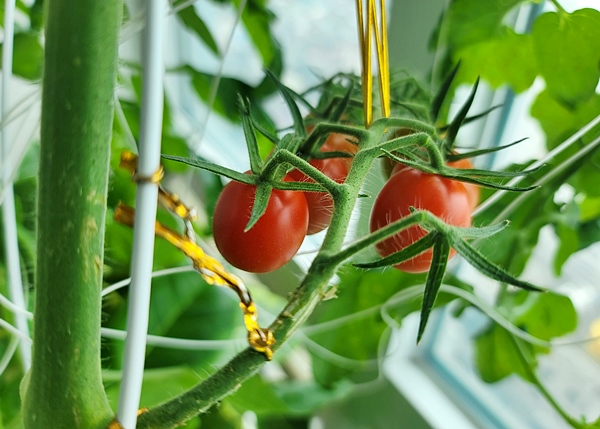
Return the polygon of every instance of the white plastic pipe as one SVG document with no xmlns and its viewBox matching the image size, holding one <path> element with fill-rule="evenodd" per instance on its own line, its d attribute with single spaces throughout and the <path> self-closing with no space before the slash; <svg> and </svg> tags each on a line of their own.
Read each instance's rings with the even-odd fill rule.
<svg viewBox="0 0 600 429">
<path fill-rule="evenodd" d="M 144 371 L 150 298 L 150 288 L 155 236 L 154 234 L 158 195 L 158 188 L 155 183 L 138 183 L 136 198 L 136 206 L 131 273 L 132 279 L 130 288 L 127 330 L 127 337 L 125 345 L 123 375 L 119 399 L 117 418 L 124 429 L 134 429 L 136 425 Z M 163 51 L 163 40 L 165 17 L 165 2 L 161 1 L 133 2 L 133 17 L 138 16 L 138 12 L 143 14 L 144 26 L 142 37 L 142 99 L 139 144 L 139 157 L 137 173 L 139 177 L 150 177 L 160 168 L 160 147 L 162 131 L 163 99 L 163 76 L 164 72 Z"/>
</svg>

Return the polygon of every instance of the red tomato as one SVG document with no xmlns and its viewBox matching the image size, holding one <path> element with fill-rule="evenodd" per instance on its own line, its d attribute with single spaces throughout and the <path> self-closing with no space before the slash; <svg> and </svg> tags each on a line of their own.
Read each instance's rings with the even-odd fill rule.
<svg viewBox="0 0 600 429">
<path fill-rule="evenodd" d="M 329 225 L 333 211 L 333 201 L 331 195 L 325 192 L 303 192 L 308 206 L 309 216 L 309 221 L 307 233 L 309 235 L 316 233 L 324 229 Z M 326 159 L 313 159 L 308 162 L 329 177 L 341 184 L 346 178 L 349 170 L 346 161 L 341 158 L 330 158 Z M 315 182 L 299 170 L 293 170 L 288 174 L 294 181 L 301 182 Z"/>
<path fill-rule="evenodd" d="M 301 192 L 279 190 L 273 189 L 266 211 L 254 226 L 247 233 L 244 230 L 250 218 L 257 187 L 233 181 L 225 186 L 217 201 L 214 213 L 213 224 L 214 239 L 218 249 L 225 259 L 234 266 L 243 270 L 256 273 L 269 272 L 281 267 L 293 257 L 299 248 L 306 234 L 308 225 L 308 209 L 305 197 Z M 290 181 L 288 176 L 284 180 Z"/>
<path fill-rule="evenodd" d="M 430 175 L 409 167 L 404 167 L 396 171 L 385 184 L 377 197 L 372 210 L 370 221 L 370 231 L 375 231 L 410 214 L 409 207 L 426 210 L 448 223 L 452 225 L 467 227 L 471 225 L 471 218 L 468 194 L 462 183 L 435 175 Z M 381 256 L 387 256 L 408 246 L 427 234 L 420 226 L 414 225 L 377 244 L 376 249 Z M 411 273 L 418 273 L 427 271 L 431 265 L 432 255 L 432 248 L 407 261 L 397 264 L 395 268 Z M 454 255 L 455 251 L 451 250 L 450 258 Z"/>
<path fill-rule="evenodd" d="M 333 211 L 333 201 L 330 195 L 325 192 L 305 192 L 304 195 L 308 204 L 309 216 L 308 235 L 314 234 L 323 230 L 329 225 Z M 328 158 L 326 159 L 314 159 L 309 161 L 310 164 L 338 183 L 343 183 L 348 174 L 352 160 L 352 158 Z M 358 150 L 357 146 L 351 143 L 346 140 L 347 136 L 342 134 L 331 134 L 320 150 L 324 152 L 336 151 L 354 154 Z M 301 182 L 315 182 L 299 170 L 293 170 L 288 174 L 294 181 Z"/>
<path fill-rule="evenodd" d="M 350 154 L 356 154 L 358 151 L 358 147 L 354 144 L 347 140 L 351 137 L 344 134 L 332 133 L 325 142 L 322 147 L 320 151 L 327 152 L 334 151 L 347 153 Z M 343 160 L 348 166 L 348 171 L 352 162 L 353 158 L 349 157 L 339 159 Z"/>
<path fill-rule="evenodd" d="M 480 195 L 480 191 L 479 186 L 472 183 L 461 182 L 466 189 L 469 200 L 470 207 L 472 211 L 478 206 L 479 202 Z M 473 169 L 472 163 L 467 159 L 462 159 L 452 162 L 446 164 L 450 167 L 460 169 Z"/>
<path fill-rule="evenodd" d="M 469 200 L 471 211 L 472 211 L 479 205 L 480 191 L 479 186 L 473 183 L 461 182 L 466 189 Z M 460 160 L 446 163 L 450 167 L 460 169 L 473 169 L 472 163 L 467 159 L 460 159 Z M 402 164 L 392 161 L 395 164 L 392 169 L 391 175 L 397 174 L 395 173 L 400 170 L 407 167 Z"/>
</svg>

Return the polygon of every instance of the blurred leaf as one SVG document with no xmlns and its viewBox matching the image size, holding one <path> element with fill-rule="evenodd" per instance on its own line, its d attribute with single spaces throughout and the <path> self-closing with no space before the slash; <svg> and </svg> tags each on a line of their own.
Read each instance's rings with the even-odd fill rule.
<svg viewBox="0 0 600 429">
<path fill-rule="evenodd" d="M 534 56 L 534 48 L 532 39 L 529 35 L 517 34 L 512 30 L 505 28 L 492 38 L 484 40 L 478 43 L 471 44 L 464 48 L 456 51 L 455 57 L 461 59 L 461 81 L 471 82 L 479 76 L 495 88 L 507 84 L 516 92 L 522 92 L 531 86 L 537 74 L 536 62 L 532 60 Z"/>
<path fill-rule="evenodd" d="M 190 156 L 190 152 L 186 140 L 178 136 L 163 134 L 162 139 L 161 152 L 171 155 L 186 157 Z M 172 173 L 181 173 L 187 171 L 188 167 L 181 163 L 171 161 L 163 158 L 161 162 L 167 172 Z"/>
<path fill-rule="evenodd" d="M 535 47 L 535 56 L 541 74 L 546 82 L 546 89 L 555 98 L 568 106 L 574 106 L 581 102 L 586 100 L 594 94 L 600 75 L 599 63 L 600 59 L 600 11 L 592 9 L 580 9 L 571 14 L 561 13 L 547 13 L 537 18 L 534 24 L 532 33 Z"/>
<path fill-rule="evenodd" d="M 208 28 L 202 19 L 198 14 L 193 4 L 192 5 L 181 10 L 177 14 L 178 17 L 188 29 L 196 33 L 208 48 L 217 55 L 220 55 L 218 47 Z"/>
<path fill-rule="evenodd" d="M 424 282 L 425 275 L 410 275 L 394 269 L 364 271 L 348 266 L 342 268 L 339 273 L 339 282 L 336 299 L 329 300 L 320 305 L 312 322 L 316 324 L 332 320 L 383 304 L 390 297 L 404 288 Z M 365 370 L 366 366 L 362 367 L 360 361 L 376 358 L 381 336 L 387 327 L 378 310 L 366 316 L 354 319 L 343 325 L 321 333 L 311 334 L 311 338 L 325 348 L 346 358 L 357 360 L 357 369 L 345 368 L 313 352 L 313 368 L 315 377 L 323 386 L 331 388 L 340 380 L 351 375 Z M 420 300 L 415 300 L 403 305 L 394 306 L 394 314 L 407 314 L 420 309 Z"/>
<path fill-rule="evenodd" d="M 327 389 L 311 381 L 302 381 L 288 380 L 270 383 L 266 382 L 260 375 L 255 375 L 241 386 L 237 392 L 226 400 L 232 406 L 241 413 L 250 410 L 260 416 L 309 416 L 330 402 L 345 397 L 351 392 L 353 384 L 347 381 L 338 383 L 331 389 Z"/>
<path fill-rule="evenodd" d="M 551 292 L 540 294 L 533 294 L 522 291 L 517 293 L 506 295 L 501 304 L 506 311 L 510 311 L 508 318 L 519 328 L 540 339 L 547 340 L 567 334 L 573 331 L 577 325 L 577 314 L 571 301 L 568 297 Z M 514 340 L 519 341 L 527 355 L 527 360 L 536 364 L 536 354 L 547 352 L 544 348 L 534 346 L 514 337 L 502 327 L 493 323 L 490 328 L 476 338 L 475 342 L 477 367 L 483 380 L 490 383 L 498 381 L 511 374 L 515 373 L 528 380 L 517 351 L 514 346 Z"/>
<path fill-rule="evenodd" d="M 150 323 L 149 332 L 170 337 L 181 338 L 213 340 L 222 339 L 233 340 L 240 337 L 236 333 L 243 329 L 242 315 L 234 293 L 229 290 L 208 285 L 195 272 L 180 278 L 181 274 L 173 277 L 173 283 L 166 285 L 162 283 L 153 285 L 153 299 L 151 304 Z M 214 361 L 224 354 L 231 354 L 234 349 L 214 350 L 181 350 L 160 348 L 156 347 L 149 352 L 146 362 L 147 367 L 157 367 L 186 364 L 194 367 L 209 370 Z M 163 316 L 170 319 L 165 323 Z M 160 294 L 159 289 L 164 289 L 164 293 Z"/>
<path fill-rule="evenodd" d="M 547 91 L 542 91 L 532 105 L 531 113 L 539 122 L 547 136 L 547 143 L 548 149 L 552 149 L 572 135 L 600 114 L 600 94 L 594 94 L 584 102 L 580 103 L 574 108 L 570 108 L 560 103 Z M 575 193 L 584 193 L 591 197 L 600 197 L 600 189 L 597 185 L 600 181 L 600 156 L 598 150 L 586 157 L 583 162 L 578 163 L 578 170 L 568 181 L 575 189 Z M 588 144 L 594 138 L 600 136 L 600 125 L 596 125 L 588 134 L 581 139 L 562 155 L 559 160 L 571 155 L 581 148 L 584 144 Z"/>
<path fill-rule="evenodd" d="M 483 381 L 490 383 L 497 382 L 510 375 L 515 373 L 526 379 L 527 377 L 522 365 L 518 352 L 514 346 L 514 341 L 511 334 L 497 324 L 493 324 L 490 328 L 481 335 L 476 338 L 475 342 L 476 364 L 480 375 Z M 534 362 L 532 346 L 524 342 L 523 350 L 527 352 L 529 362 Z"/>
<path fill-rule="evenodd" d="M 262 108 L 259 102 L 265 97 L 271 94 L 275 91 L 275 86 L 269 79 L 265 77 L 262 83 L 255 88 L 240 80 L 229 77 L 221 77 L 218 89 L 212 107 L 214 111 L 236 123 L 240 118 L 238 101 L 240 96 L 249 100 L 252 110 L 253 116 L 257 118 L 269 129 L 276 129 L 272 121 Z M 210 101 L 211 94 L 215 79 L 213 75 L 199 71 L 188 65 L 184 65 L 177 70 L 190 76 L 192 86 L 200 98 L 205 102 Z"/>
<path fill-rule="evenodd" d="M 448 42 L 452 48 L 462 48 L 472 44 L 480 43 L 483 40 L 490 39 L 497 35 L 501 32 L 503 19 L 508 12 L 519 4 L 524 2 L 524 0 L 499 0 L 491 2 L 484 2 L 477 0 L 455 0 L 451 2 L 446 20 L 447 24 L 446 35 Z"/>
<path fill-rule="evenodd" d="M 592 198 L 586 196 L 579 201 L 578 202 L 580 212 L 581 220 L 585 222 L 593 220 L 600 218 L 600 197 L 590 197 Z"/>
<path fill-rule="evenodd" d="M 23 376 L 23 372 L 21 368 L 20 360 L 13 358 L 0 377 L 0 419 L 5 423 L 6 427 L 17 428 L 22 427 L 20 412 L 21 407 L 20 386 Z M 10 340 L 10 334 L 3 330 L 0 333 L 0 355 L 4 356 Z M 0 282 L 0 293 L 7 294 L 5 279 L 6 277 L 6 272 L 4 267 L 0 265 L 0 273 L 2 276 Z M 11 316 L 3 307 L 0 311 L 0 316 L 7 321 L 11 321 Z"/>
<path fill-rule="evenodd" d="M 579 249 L 579 238 L 576 230 L 562 222 L 555 227 L 556 234 L 559 239 L 559 246 L 554 259 L 554 264 L 553 266 L 555 275 L 560 276 L 562 267 L 569 257 Z"/>
<path fill-rule="evenodd" d="M 222 115 L 233 120 L 239 118 L 238 95 L 249 96 L 251 88 L 248 84 L 236 79 L 225 77 L 221 77 L 219 86 L 216 97 L 213 104 L 213 110 Z M 185 66 L 180 69 L 190 75 L 192 79 L 192 86 L 203 101 L 208 102 L 211 95 L 212 86 L 215 81 L 213 75 L 195 70 L 190 66 Z"/>
<path fill-rule="evenodd" d="M 545 340 L 550 340 L 553 338 L 563 336 L 575 330 L 577 323 L 577 313 L 570 299 L 566 296 L 551 292 L 541 294 L 527 294 L 523 303 L 516 309 L 516 313 L 514 319 L 514 323 L 532 335 Z"/>
<path fill-rule="evenodd" d="M 270 384 L 263 380 L 261 376 L 258 374 L 244 382 L 238 391 L 227 399 L 227 402 L 241 414 L 245 411 L 250 410 L 258 415 L 285 414 L 288 412 L 288 406 L 281 398 L 277 396 Z"/>
<path fill-rule="evenodd" d="M 477 245 L 478 250 L 496 264 L 502 267 L 515 276 L 519 276 L 525 267 L 538 240 L 539 232 L 544 225 L 551 223 L 551 218 L 558 208 L 553 203 L 553 196 L 559 184 L 549 184 L 546 186 L 526 193 L 527 198 L 523 200 L 518 210 L 512 213 L 508 218 L 510 224 L 505 230 L 489 239 L 479 241 Z M 496 221 L 495 219 L 515 197 L 515 193 L 507 195 L 491 208 L 476 218 L 476 223 L 490 224 Z M 482 195 L 490 194 L 488 190 L 482 189 Z M 512 166 L 516 169 L 524 168 L 524 166 Z"/>
<path fill-rule="evenodd" d="M 140 403 L 140 407 L 153 407 L 189 389 L 202 380 L 198 373 L 190 368 L 184 367 L 168 367 L 157 369 L 145 369 L 144 374 Z M 114 406 L 118 404 L 120 384 L 120 372 L 113 375 L 109 372 L 105 372 L 105 378 L 106 392 L 110 402 Z M 197 426 L 186 426 L 189 427 L 199 427 Z"/>
<path fill-rule="evenodd" d="M 330 402 L 342 399 L 350 394 L 353 388 L 353 383 L 341 381 L 330 389 L 326 389 L 314 382 L 289 381 L 284 383 L 276 383 L 275 388 L 277 393 L 288 406 L 290 414 L 309 416 Z"/>
<path fill-rule="evenodd" d="M 275 17 L 272 12 L 267 9 L 265 0 L 250 0 L 247 3 L 242 15 L 242 20 L 247 30 L 249 35 L 258 51 L 266 68 L 272 68 L 271 66 L 276 57 L 281 55 L 280 49 L 271 32 L 271 24 Z M 240 0 L 233 0 L 237 7 L 239 7 Z"/>
<path fill-rule="evenodd" d="M 43 68 L 43 59 L 44 55 L 43 48 L 40 41 L 40 35 L 36 32 L 29 32 L 17 33 L 14 35 L 13 58 L 13 74 L 28 80 L 37 80 L 41 79 Z M 0 48 L 0 55 L 1 55 L 3 44 Z"/>
</svg>

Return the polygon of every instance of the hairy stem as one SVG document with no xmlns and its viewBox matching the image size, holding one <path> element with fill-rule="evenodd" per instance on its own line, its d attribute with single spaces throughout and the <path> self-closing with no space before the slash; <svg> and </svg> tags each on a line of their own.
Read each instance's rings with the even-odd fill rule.
<svg viewBox="0 0 600 429">
<path fill-rule="evenodd" d="M 103 243 L 115 82 L 116 78 L 118 34 L 123 3 L 117 0 L 50 0 L 48 4 L 42 110 L 40 163 L 37 220 L 37 243 L 36 286 L 33 359 L 31 371 L 25 384 L 23 415 L 25 428 L 100 428 L 106 426 L 112 415 L 102 384 L 100 358 L 101 287 L 103 260 Z"/>
<path fill-rule="evenodd" d="M 374 155 L 365 155 L 362 151 L 374 146 L 382 138 L 384 127 L 373 126 L 369 131 L 359 130 L 364 137 L 359 143 L 359 151 L 355 157 L 345 185 L 336 184 L 334 199 L 334 214 L 322 246 L 302 283 L 294 293 L 271 327 L 277 342 L 273 346 L 274 351 L 281 347 L 285 342 L 306 320 L 325 294 L 330 280 L 336 271 L 339 261 L 332 262 L 332 256 L 341 250 L 352 211 L 358 197 L 360 188 L 374 159 Z M 157 429 L 176 427 L 194 416 L 207 410 L 213 405 L 239 388 L 242 383 L 256 373 L 265 360 L 263 355 L 251 349 L 246 349 L 227 364 L 201 383 L 179 396 L 140 415 L 137 426 L 138 429 Z"/>
</svg>

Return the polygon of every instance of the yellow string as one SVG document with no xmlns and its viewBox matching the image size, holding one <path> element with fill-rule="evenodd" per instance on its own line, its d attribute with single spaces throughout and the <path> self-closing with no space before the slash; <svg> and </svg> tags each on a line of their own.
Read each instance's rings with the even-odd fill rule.
<svg viewBox="0 0 600 429">
<path fill-rule="evenodd" d="M 157 221 L 155 225 L 155 234 L 169 242 L 191 259 L 194 267 L 208 284 L 229 287 L 237 294 L 244 314 L 244 323 L 248 332 L 248 344 L 257 351 L 264 354 L 269 361 L 273 358 L 273 352 L 271 347 L 275 342 L 273 334 L 269 329 L 259 327 L 257 316 L 257 310 L 249 291 L 240 278 L 228 272 L 218 260 L 206 254 L 202 248 L 196 244 L 194 231 L 191 223 L 197 216 L 195 210 L 186 206 L 178 196 L 162 188 L 159 183 L 159 200 L 165 207 L 185 221 L 186 227 L 186 234 L 182 235 L 166 227 Z M 114 220 L 133 228 L 135 213 L 134 209 L 119 202 L 114 214 Z M 128 169 L 136 180 L 137 172 L 138 156 L 131 152 L 125 150 L 121 155 L 121 167 Z M 160 178 L 157 172 L 162 172 L 162 166 L 150 180 L 156 184 Z"/>
<path fill-rule="evenodd" d="M 381 11 L 379 15 L 380 19 L 378 20 L 377 8 L 375 0 L 367 0 L 366 9 L 367 16 L 365 24 L 363 0 L 356 0 L 357 14 L 357 19 L 361 60 L 361 75 L 363 102 L 365 126 L 368 127 L 371 123 L 373 119 L 373 98 L 372 53 L 373 34 L 374 32 L 378 64 L 378 75 L 380 95 L 381 110 L 384 117 L 390 116 L 390 94 L 389 71 L 388 41 L 386 21 L 385 4 L 385 0 L 380 0 L 379 4 Z"/>
<path fill-rule="evenodd" d="M 212 285 L 228 287 L 237 294 L 244 314 L 244 321 L 248 334 L 249 345 L 257 351 L 264 354 L 268 360 L 272 360 L 273 352 L 271 346 L 276 342 L 271 330 L 258 326 L 256 307 L 248 290 L 240 278 L 228 272 L 219 261 L 204 252 L 202 248 L 187 236 L 179 234 L 157 221 L 155 225 L 155 234 L 167 241 L 187 256 L 192 262 L 194 267 L 207 283 Z M 114 214 L 114 220 L 133 228 L 135 213 L 134 209 L 119 202 Z"/>
</svg>

